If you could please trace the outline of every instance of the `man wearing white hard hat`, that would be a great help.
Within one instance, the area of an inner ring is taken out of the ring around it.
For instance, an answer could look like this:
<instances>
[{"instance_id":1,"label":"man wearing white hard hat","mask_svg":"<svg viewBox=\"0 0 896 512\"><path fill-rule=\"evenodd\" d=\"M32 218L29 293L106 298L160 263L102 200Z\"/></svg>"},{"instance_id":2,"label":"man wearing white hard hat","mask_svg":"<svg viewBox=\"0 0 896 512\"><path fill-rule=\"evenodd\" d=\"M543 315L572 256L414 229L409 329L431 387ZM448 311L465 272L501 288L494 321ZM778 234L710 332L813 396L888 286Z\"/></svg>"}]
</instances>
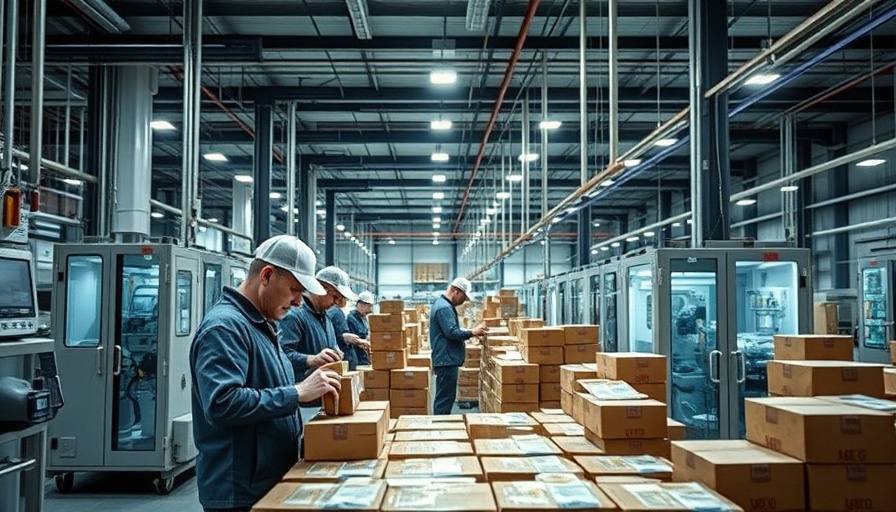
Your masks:
<instances>
[{"instance_id":1,"label":"man wearing white hard hat","mask_svg":"<svg viewBox=\"0 0 896 512\"><path fill-rule=\"evenodd\" d=\"M357 364L362 365L370 365L369 353L370 349L369 334L369 328L366 316L370 314L375 303L375 297L370 291L363 291L358 296L355 307L347 316L348 331L356 337L356 340L353 347L357 358Z\"/></svg>"},{"instance_id":2,"label":"man wearing white hard hat","mask_svg":"<svg viewBox=\"0 0 896 512\"><path fill-rule=\"evenodd\" d=\"M198 452L196 470L199 501L206 511L219 509L247 511L278 482L299 457L302 420L298 412L300 402L315 400L327 393L338 393L340 378L334 371L317 370L297 385L292 364L282 349L276 325L290 309L303 303L303 295L316 296L326 292L313 276L317 258L310 248L294 236L280 235L265 241L257 249L246 279L237 289L225 287L221 299L202 319L190 348L191 395L194 439Z\"/></svg>"},{"instance_id":3,"label":"man wearing white hard hat","mask_svg":"<svg viewBox=\"0 0 896 512\"><path fill-rule=\"evenodd\" d=\"M350 371L356 370L359 363L358 353L361 352L366 355L366 350L369 350L369 342L351 331L349 327L346 314L344 310L347 304L347 298L343 297L327 311L327 315L333 326L337 345L344 355L344 359L348 362Z\"/></svg>"},{"instance_id":4,"label":"man wearing white hard hat","mask_svg":"<svg viewBox=\"0 0 896 512\"><path fill-rule=\"evenodd\" d=\"M446 415L451 413L455 401L459 369L463 365L465 358L465 341L474 336L483 336L486 332L485 324L481 323L472 330L460 329L456 307L472 297L472 284L466 278L458 277L449 286L445 293L436 300L430 310L430 325L429 332L433 367L436 378L436 391L433 407L433 415Z\"/></svg>"}]
</instances>

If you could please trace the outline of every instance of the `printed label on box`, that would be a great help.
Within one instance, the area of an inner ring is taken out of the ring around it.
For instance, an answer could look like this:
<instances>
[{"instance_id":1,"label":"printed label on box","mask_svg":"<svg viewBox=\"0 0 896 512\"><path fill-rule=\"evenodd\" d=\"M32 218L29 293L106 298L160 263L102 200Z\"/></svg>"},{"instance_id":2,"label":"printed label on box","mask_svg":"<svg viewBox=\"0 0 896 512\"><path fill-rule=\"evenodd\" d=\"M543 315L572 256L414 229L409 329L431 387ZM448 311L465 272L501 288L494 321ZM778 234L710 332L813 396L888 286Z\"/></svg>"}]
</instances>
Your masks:
<instances>
[{"instance_id":1,"label":"printed label on box","mask_svg":"<svg viewBox=\"0 0 896 512\"><path fill-rule=\"evenodd\" d=\"M544 485L539 482L515 482L503 487L503 493L504 501L510 506L531 506L548 507L552 505L551 500L549 499Z\"/></svg>"},{"instance_id":2,"label":"printed label on box","mask_svg":"<svg viewBox=\"0 0 896 512\"><path fill-rule=\"evenodd\" d=\"M348 437L348 427L345 425L333 425L332 432L332 439L338 441L345 441Z\"/></svg>"},{"instance_id":3,"label":"printed label on box","mask_svg":"<svg viewBox=\"0 0 896 512\"><path fill-rule=\"evenodd\" d=\"M562 483L550 483L546 484L548 492L560 509L576 509L598 507L602 505L600 501L594 493L592 489L583 482L566 482Z\"/></svg>"},{"instance_id":4,"label":"printed label on box","mask_svg":"<svg viewBox=\"0 0 896 512\"><path fill-rule=\"evenodd\" d=\"M334 493L330 496L321 504L323 508L352 509L372 508L379 493L385 487L385 481L380 480L354 484L348 481L339 486Z\"/></svg>"},{"instance_id":5,"label":"printed label on box","mask_svg":"<svg viewBox=\"0 0 896 512\"><path fill-rule=\"evenodd\" d=\"M540 473L565 473L569 471L568 467L564 465L558 456L537 456L529 459L531 462L535 470Z\"/></svg>"},{"instance_id":6,"label":"printed label on box","mask_svg":"<svg viewBox=\"0 0 896 512\"><path fill-rule=\"evenodd\" d=\"M303 483L282 504L292 506L300 506L309 507L315 505L324 496L334 488L334 484L314 483Z\"/></svg>"},{"instance_id":7,"label":"printed label on box","mask_svg":"<svg viewBox=\"0 0 896 512\"><path fill-rule=\"evenodd\" d=\"M634 470L640 474L671 473L673 468L652 456L631 456L624 459Z\"/></svg>"}]
</instances>

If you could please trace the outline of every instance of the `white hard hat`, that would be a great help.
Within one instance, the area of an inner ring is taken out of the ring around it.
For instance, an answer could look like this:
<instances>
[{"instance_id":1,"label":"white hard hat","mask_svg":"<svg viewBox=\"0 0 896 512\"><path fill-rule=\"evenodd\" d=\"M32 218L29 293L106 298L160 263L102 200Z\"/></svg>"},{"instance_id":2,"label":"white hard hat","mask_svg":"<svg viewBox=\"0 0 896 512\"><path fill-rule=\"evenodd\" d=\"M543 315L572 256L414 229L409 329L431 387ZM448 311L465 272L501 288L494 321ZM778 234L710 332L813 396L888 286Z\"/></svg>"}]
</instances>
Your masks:
<instances>
[{"instance_id":1,"label":"white hard hat","mask_svg":"<svg viewBox=\"0 0 896 512\"><path fill-rule=\"evenodd\" d=\"M355 300L358 296L350 289L350 280L348 274L343 270L335 266L328 266L320 270L316 275L317 280L328 283L335 287L340 294L345 298L349 300Z\"/></svg>"},{"instance_id":2,"label":"white hard hat","mask_svg":"<svg viewBox=\"0 0 896 512\"><path fill-rule=\"evenodd\" d=\"M362 302L371 305L375 304L375 298L373 294L369 291L362 291L358 296L357 302Z\"/></svg>"},{"instance_id":3,"label":"white hard hat","mask_svg":"<svg viewBox=\"0 0 896 512\"><path fill-rule=\"evenodd\" d=\"M451 282L450 286L458 289L462 291L465 295L468 300L474 300L472 289L472 285L470 281L462 277L458 277Z\"/></svg>"},{"instance_id":4,"label":"white hard hat","mask_svg":"<svg viewBox=\"0 0 896 512\"><path fill-rule=\"evenodd\" d=\"M302 285L308 292L317 295L323 295L327 292L314 277L314 269L316 265L316 257L313 251L303 242L294 236L288 235L280 235L269 238L256 248L254 257L265 262L290 272Z\"/></svg>"}]
</instances>

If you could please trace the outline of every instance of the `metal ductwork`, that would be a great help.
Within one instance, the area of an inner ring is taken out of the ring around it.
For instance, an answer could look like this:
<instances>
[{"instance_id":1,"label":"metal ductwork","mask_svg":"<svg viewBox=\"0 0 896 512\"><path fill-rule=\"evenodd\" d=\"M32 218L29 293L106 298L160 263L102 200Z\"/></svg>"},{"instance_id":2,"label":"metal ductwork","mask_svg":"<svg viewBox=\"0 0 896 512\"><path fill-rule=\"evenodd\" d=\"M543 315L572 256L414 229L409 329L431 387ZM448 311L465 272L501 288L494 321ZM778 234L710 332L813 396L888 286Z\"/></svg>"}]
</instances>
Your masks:
<instances>
[{"instance_id":1,"label":"metal ductwork","mask_svg":"<svg viewBox=\"0 0 896 512\"><path fill-rule=\"evenodd\" d=\"M357 38L361 40L368 40L372 39L372 33L371 31L366 0L346 0L347 5L354 30Z\"/></svg>"},{"instance_id":2,"label":"metal ductwork","mask_svg":"<svg viewBox=\"0 0 896 512\"><path fill-rule=\"evenodd\" d=\"M108 33L119 34L129 31L131 29L130 25L107 4L102 0L67 0L67 2L92 22Z\"/></svg>"},{"instance_id":3,"label":"metal ductwork","mask_svg":"<svg viewBox=\"0 0 896 512\"><path fill-rule=\"evenodd\" d=\"M481 32L484 30L488 17L490 4L490 0L469 0L467 5L466 22L466 29L471 32Z\"/></svg>"}]
</instances>

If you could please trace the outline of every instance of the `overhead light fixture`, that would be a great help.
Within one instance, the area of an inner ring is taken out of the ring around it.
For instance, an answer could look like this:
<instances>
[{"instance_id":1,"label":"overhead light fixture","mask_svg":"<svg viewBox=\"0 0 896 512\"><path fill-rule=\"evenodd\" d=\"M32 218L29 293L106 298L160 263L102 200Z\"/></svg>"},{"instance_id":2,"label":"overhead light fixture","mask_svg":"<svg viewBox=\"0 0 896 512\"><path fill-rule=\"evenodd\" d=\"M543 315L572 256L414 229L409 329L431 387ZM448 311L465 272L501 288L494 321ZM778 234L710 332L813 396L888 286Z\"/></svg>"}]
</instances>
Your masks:
<instances>
[{"instance_id":1,"label":"overhead light fixture","mask_svg":"<svg viewBox=\"0 0 896 512\"><path fill-rule=\"evenodd\" d=\"M457 79L457 75L456 71L449 69L440 69L431 71L429 79L431 83L437 85L447 85L454 84Z\"/></svg>"},{"instance_id":2,"label":"overhead light fixture","mask_svg":"<svg viewBox=\"0 0 896 512\"><path fill-rule=\"evenodd\" d=\"M95 24L107 32L113 34L120 34L128 31L132 28L126 21L106 3L101 0L69 0L69 3Z\"/></svg>"},{"instance_id":3,"label":"overhead light fixture","mask_svg":"<svg viewBox=\"0 0 896 512\"><path fill-rule=\"evenodd\" d=\"M433 120L429 123L432 130L450 130L452 127L452 120Z\"/></svg>"},{"instance_id":4,"label":"overhead light fixture","mask_svg":"<svg viewBox=\"0 0 896 512\"><path fill-rule=\"evenodd\" d=\"M434 206L432 207L432 211L435 215L436 214L442 213L442 209L443 210L441 206Z\"/></svg>"},{"instance_id":5,"label":"overhead light fixture","mask_svg":"<svg viewBox=\"0 0 896 512\"><path fill-rule=\"evenodd\" d=\"M437 231L433 231L433 236L437 237L441 234Z\"/></svg>"},{"instance_id":6,"label":"overhead light fixture","mask_svg":"<svg viewBox=\"0 0 896 512\"><path fill-rule=\"evenodd\" d=\"M389 245L394 245L396 243L394 239L389 239L388 242Z\"/></svg>"},{"instance_id":7,"label":"overhead light fixture","mask_svg":"<svg viewBox=\"0 0 896 512\"><path fill-rule=\"evenodd\" d=\"M541 240L540 243L540 245L543 245L541 246L545 245L545 241L543 240Z\"/></svg>"},{"instance_id":8,"label":"overhead light fixture","mask_svg":"<svg viewBox=\"0 0 896 512\"><path fill-rule=\"evenodd\" d=\"M496 209L494 208L486 208L485 213L488 215L493 215L496 213Z\"/></svg>"},{"instance_id":9,"label":"overhead light fixture","mask_svg":"<svg viewBox=\"0 0 896 512\"><path fill-rule=\"evenodd\" d=\"M150 124L151 129L161 131L169 131L177 129L174 125L167 121L163 120L159 120L157 121L151 121Z\"/></svg>"},{"instance_id":10,"label":"overhead light fixture","mask_svg":"<svg viewBox=\"0 0 896 512\"><path fill-rule=\"evenodd\" d=\"M621 245L620 242L612 242L610 247L617 248Z\"/></svg>"},{"instance_id":11,"label":"overhead light fixture","mask_svg":"<svg viewBox=\"0 0 896 512\"><path fill-rule=\"evenodd\" d=\"M249 175L235 175L234 178L237 181L241 183L252 183L253 181L253 177Z\"/></svg>"},{"instance_id":12,"label":"overhead light fixture","mask_svg":"<svg viewBox=\"0 0 896 512\"><path fill-rule=\"evenodd\" d=\"M482 225L489 225L491 222L492 221L488 218L486 217L482 219L481 222Z\"/></svg>"},{"instance_id":13,"label":"overhead light fixture","mask_svg":"<svg viewBox=\"0 0 896 512\"><path fill-rule=\"evenodd\" d=\"M435 183L445 183L447 178L446 179L446 175L442 174L435 174L433 175L432 176L432 181Z\"/></svg>"},{"instance_id":14,"label":"overhead light fixture","mask_svg":"<svg viewBox=\"0 0 896 512\"><path fill-rule=\"evenodd\" d=\"M635 166L639 165L642 161L642 159L636 158L632 159L628 159L623 162L623 165L627 168L635 167Z\"/></svg>"},{"instance_id":15,"label":"overhead light fixture","mask_svg":"<svg viewBox=\"0 0 896 512\"><path fill-rule=\"evenodd\" d=\"M345 238L350 238L352 237L352 233L349 231L345 231L343 234Z\"/></svg>"},{"instance_id":16,"label":"overhead light fixture","mask_svg":"<svg viewBox=\"0 0 896 512\"><path fill-rule=\"evenodd\" d=\"M757 200L752 198L745 198L747 199L742 199L738 200L735 204L741 206L748 206L753 205L757 203Z\"/></svg>"},{"instance_id":17,"label":"overhead light fixture","mask_svg":"<svg viewBox=\"0 0 896 512\"><path fill-rule=\"evenodd\" d=\"M600 227L601 223L599 222L594 222L593 225L595 227Z\"/></svg>"},{"instance_id":18,"label":"overhead light fixture","mask_svg":"<svg viewBox=\"0 0 896 512\"><path fill-rule=\"evenodd\" d=\"M557 120L547 120L539 122L539 129L554 130L559 129L563 122Z\"/></svg>"},{"instance_id":19,"label":"overhead light fixture","mask_svg":"<svg viewBox=\"0 0 896 512\"><path fill-rule=\"evenodd\" d=\"M655 232L651 231L645 231L643 234L644 237L647 238L655 236Z\"/></svg>"},{"instance_id":20,"label":"overhead light fixture","mask_svg":"<svg viewBox=\"0 0 896 512\"><path fill-rule=\"evenodd\" d=\"M435 192L432 194L432 198L435 200L443 200L445 196L444 192Z\"/></svg>"},{"instance_id":21,"label":"overhead light fixture","mask_svg":"<svg viewBox=\"0 0 896 512\"><path fill-rule=\"evenodd\" d=\"M203 156L205 160L216 162L227 162L228 158L224 154L216 152L211 153L205 153Z\"/></svg>"},{"instance_id":22,"label":"overhead light fixture","mask_svg":"<svg viewBox=\"0 0 896 512\"><path fill-rule=\"evenodd\" d=\"M216 217L212 217L207 219L206 220L211 223L215 223L219 222L219 219L215 218Z\"/></svg>"},{"instance_id":23,"label":"overhead light fixture","mask_svg":"<svg viewBox=\"0 0 896 512\"><path fill-rule=\"evenodd\" d=\"M434 239L432 242L432 245L439 245L439 243L438 239Z\"/></svg>"},{"instance_id":24,"label":"overhead light fixture","mask_svg":"<svg viewBox=\"0 0 896 512\"><path fill-rule=\"evenodd\" d=\"M440 229L441 225L440 223L433 223L433 229L435 230Z\"/></svg>"},{"instance_id":25,"label":"overhead light fixture","mask_svg":"<svg viewBox=\"0 0 896 512\"><path fill-rule=\"evenodd\" d=\"M881 165L887 161L885 159L875 158L869 158L871 159L862 160L855 165L858 167L873 167Z\"/></svg>"},{"instance_id":26,"label":"overhead light fixture","mask_svg":"<svg viewBox=\"0 0 896 512\"><path fill-rule=\"evenodd\" d=\"M335 226L336 230L340 231L344 231L345 230L345 226L344 225L340 223Z\"/></svg>"},{"instance_id":27,"label":"overhead light fixture","mask_svg":"<svg viewBox=\"0 0 896 512\"><path fill-rule=\"evenodd\" d=\"M280 199L282 198L282 194L278 192L271 192L269 195L270 199Z\"/></svg>"},{"instance_id":28,"label":"overhead light fixture","mask_svg":"<svg viewBox=\"0 0 896 512\"><path fill-rule=\"evenodd\" d=\"M602 251L609 251L610 249L609 247L605 246L601 246L600 249Z\"/></svg>"},{"instance_id":29,"label":"overhead light fixture","mask_svg":"<svg viewBox=\"0 0 896 512\"><path fill-rule=\"evenodd\" d=\"M433 223L440 223L441 221L440 217L438 216L436 216L432 218Z\"/></svg>"},{"instance_id":30,"label":"overhead light fixture","mask_svg":"<svg viewBox=\"0 0 896 512\"><path fill-rule=\"evenodd\" d=\"M511 175L507 175L506 179L511 182L521 182L522 180L522 175L520 174L509 174Z\"/></svg>"},{"instance_id":31,"label":"overhead light fixture","mask_svg":"<svg viewBox=\"0 0 896 512\"><path fill-rule=\"evenodd\" d=\"M370 25L366 0L346 0L346 2L353 27L357 38L361 40L368 40L372 39L372 35Z\"/></svg>"},{"instance_id":32,"label":"overhead light fixture","mask_svg":"<svg viewBox=\"0 0 896 512\"><path fill-rule=\"evenodd\" d=\"M771 83L778 79L782 75L775 73L762 73L751 76L745 83L747 85L766 85Z\"/></svg>"},{"instance_id":33,"label":"overhead light fixture","mask_svg":"<svg viewBox=\"0 0 896 512\"><path fill-rule=\"evenodd\" d=\"M563 219L560 217L554 217L551 222L554 224L561 222Z\"/></svg>"},{"instance_id":34,"label":"overhead light fixture","mask_svg":"<svg viewBox=\"0 0 896 512\"><path fill-rule=\"evenodd\" d=\"M317 209L316 212L318 216L324 217L326 214L326 210L324 209Z\"/></svg>"},{"instance_id":35,"label":"overhead light fixture","mask_svg":"<svg viewBox=\"0 0 896 512\"><path fill-rule=\"evenodd\" d=\"M532 162L537 161L539 157L539 153L525 153L519 155L518 160L521 162Z\"/></svg>"},{"instance_id":36,"label":"overhead light fixture","mask_svg":"<svg viewBox=\"0 0 896 512\"><path fill-rule=\"evenodd\" d=\"M161 212L160 212L155 211L151 212L151 217L154 218L159 219L164 217L164 214Z\"/></svg>"},{"instance_id":37,"label":"overhead light fixture","mask_svg":"<svg viewBox=\"0 0 896 512\"><path fill-rule=\"evenodd\" d=\"M510 192L503 191L501 192L497 192L496 194L496 198L501 200L505 200L510 198L511 196Z\"/></svg>"},{"instance_id":38,"label":"overhead light fixture","mask_svg":"<svg viewBox=\"0 0 896 512\"><path fill-rule=\"evenodd\" d=\"M678 140L677 138L663 138L665 139L660 139L656 141L655 141L654 145L660 147L669 147L675 144Z\"/></svg>"},{"instance_id":39,"label":"overhead light fixture","mask_svg":"<svg viewBox=\"0 0 896 512\"><path fill-rule=\"evenodd\" d=\"M447 162L449 161L449 157L448 153L440 152L436 152L431 154L431 161L436 162Z\"/></svg>"},{"instance_id":40,"label":"overhead light fixture","mask_svg":"<svg viewBox=\"0 0 896 512\"><path fill-rule=\"evenodd\" d=\"M317 206L321 206L323 204L321 200L319 199L318 198L315 202L316 207Z\"/></svg>"},{"instance_id":41,"label":"overhead light fixture","mask_svg":"<svg viewBox=\"0 0 896 512\"><path fill-rule=\"evenodd\" d=\"M639 240L639 237L637 236L632 236L627 238L626 237L626 242L635 242Z\"/></svg>"},{"instance_id":42,"label":"overhead light fixture","mask_svg":"<svg viewBox=\"0 0 896 512\"><path fill-rule=\"evenodd\" d=\"M686 223L690 225L693 222L691 218L687 218L689 219L686 219Z\"/></svg>"},{"instance_id":43,"label":"overhead light fixture","mask_svg":"<svg viewBox=\"0 0 896 512\"><path fill-rule=\"evenodd\" d=\"M484 30L488 17L490 0L469 0L467 5L466 20L466 30L472 32L481 32Z\"/></svg>"},{"instance_id":44,"label":"overhead light fixture","mask_svg":"<svg viewBox=\"0 0 896 512\"><path fill-rule=\"evenodd\" d=\"M592 255L594 255L598 254L598 250L596 249L592 249L591 252Z\"/></svg>"},{"instance_id":45,"label":"overhead light fixture","mask_svg":"<svg viewBox=\"0 0 896 512\"><path fill-rule=\"evenodd\" d=\"M80 180L68 178L66 178L62 180L62 181L67 184L73 186L79 186L83 184L84 183Z\"/></svg>"},{"instance_id":46,"label":"overhead light fixture","mask_svg":"<svg viewBox=\"0 0 896 512\"><path fill-rule=\"evenodd\" d=\"M600 183L599 186L602 187L607 187L611 186L615 183L614 180L608 178Z\"/></svg>"},{"instance_id":47,"label":"overhead light fixture","mask_svg":"<svg viewBox=\"0 0 896 512\"><path fill-rule=\"evenodd\" d=\"M681 227L682 225L682 223L680 222L674 222L673 224L672 222L672 227Z\"/></svg>"},{"instance_id":48,"label":"overhead light fixture","mask_svg":"<svg viewBox=\"0 0 896 512\"><path fill-rule=\"evenodd\" d=\"M779 189L783 192L793 192L798 190L800 188L796 185L785 185Z\"/></svg>"}]
</instances>

